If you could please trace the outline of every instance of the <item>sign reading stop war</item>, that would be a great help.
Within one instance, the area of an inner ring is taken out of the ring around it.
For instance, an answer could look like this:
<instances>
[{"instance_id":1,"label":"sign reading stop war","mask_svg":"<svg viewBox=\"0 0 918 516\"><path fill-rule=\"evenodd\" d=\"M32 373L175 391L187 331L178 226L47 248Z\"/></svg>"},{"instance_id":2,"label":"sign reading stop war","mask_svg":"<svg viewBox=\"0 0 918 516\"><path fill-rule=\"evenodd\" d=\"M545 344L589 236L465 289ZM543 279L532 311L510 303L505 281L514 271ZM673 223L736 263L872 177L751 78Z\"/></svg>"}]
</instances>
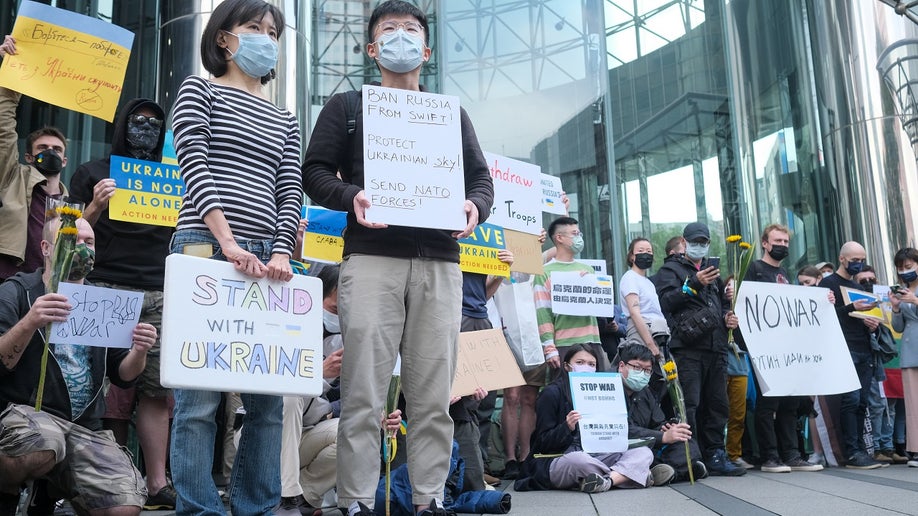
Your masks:
<instances>
[{"instance_id":1,"label":"sign reading stop war","mask_svg":"<svg viewBox=\"0 0 918 516\"><path fill-rule=\"evenodd\" d=\"M100 118L109 122L113 120L120 96L134 36L131 32L96 18L26 0L20 6L11 35L16 39L17 55L6 55L0 68L0 85L52 104Z\"/></svg>"},{"instance_id":2,"label":"sign reading stop war","mask_svg":"<svg viewBox=\"0 0 918 516\"><path fill-rule=\"evenodd\" d=\"M366 212L367 221L404 226L454 230L462 230L468 225L464 210L465 194L459 102L458 97L423 92L363 85L362 93L365 194L371 205Z\"/></svg>"},{"instance_id":3,"label":"sign reading stop war","mask_svg":"<svg viewBox=\"0 0 918 516\"><path fill-rule=\"evenodd\" d=\"M738 293L735 312L764 396L825 395L842 393L859 389L860 385L839 323L835 308L827 299L828 289L744 281Z\"/></svg>"}]
</instances>

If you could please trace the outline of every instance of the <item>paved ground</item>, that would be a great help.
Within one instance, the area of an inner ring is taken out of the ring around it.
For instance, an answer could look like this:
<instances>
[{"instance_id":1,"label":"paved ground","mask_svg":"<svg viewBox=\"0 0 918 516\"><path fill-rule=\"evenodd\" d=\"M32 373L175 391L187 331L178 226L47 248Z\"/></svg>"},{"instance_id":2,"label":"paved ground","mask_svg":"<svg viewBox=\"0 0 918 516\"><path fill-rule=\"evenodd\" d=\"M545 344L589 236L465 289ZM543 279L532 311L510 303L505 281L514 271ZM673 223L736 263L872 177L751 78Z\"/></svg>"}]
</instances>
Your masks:
<instances>
[{"instance_id":1,"label":"paved ground","mask_svg":"<svg viewBox=\"0 0 918 516\"><path fill-rule=\"evenodd\" d=\"M567 491L515 492L507 481L501 488L512 494L512 511L508 514L519 516L596 516L657 513L675 516L713 515L711 514L754 516L771 514L817 516L831 516L918 515L918 469L898 465L876 470L865 471L834 468L812 473L800 472L780 474L769 474L753 471L740 478L715 477L702 480L693 486L686 483L667 487L636 490L617 490L595 495ZM174 513L165 511L151 511L143 514L167 516ZM324 514L338 516L330 510Z\"/></svg>"}]
</instances>

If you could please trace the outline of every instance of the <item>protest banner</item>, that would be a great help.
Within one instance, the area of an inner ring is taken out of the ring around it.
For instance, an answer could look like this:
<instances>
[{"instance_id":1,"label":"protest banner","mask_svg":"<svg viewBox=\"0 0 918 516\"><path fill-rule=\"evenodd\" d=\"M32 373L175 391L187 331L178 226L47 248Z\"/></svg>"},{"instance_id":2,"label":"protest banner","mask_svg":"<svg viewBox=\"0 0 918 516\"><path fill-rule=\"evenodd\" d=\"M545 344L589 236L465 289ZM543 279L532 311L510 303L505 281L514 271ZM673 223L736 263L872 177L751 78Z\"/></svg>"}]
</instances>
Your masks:
<instances>
[{"instance_id":1,"label":"protest banner","mask_svg":"<svg viewBox=\"0 0 918 516\"><path fill-rule=\"evenodd\" d=\"M532 274L542 274L543 270L543 265L541 245L539 241L539 236L533 235L526 233L505 229L504 236L506 248L510 250L514 256L514 262L509 269L513 272L520 272Z\"/></svg>"},{"instance_id":2,"label":"protest banner","mask_svg":"<svg viewBox=\"0 0 918 516\"><path fill-rule=\"evenodd\" d=\"M500 329L490 329L477 331L459 333L457 364L451 393L452 397L472 394L478 386L490 391L526 384L516 361Z\"/></svg>"},{"instance_id":3,"label":"protest banner","mask_svg":"<svg viewBox=\"0 0 918 516\"><path fill-rule=\"evenodd\" d=\"M588 274L583 275L579 272L561 272L555 271L550 274L551 292L551 309L553 313L570 315L589 316L614 317L614 308L615 304L612 279L610 275Z\"/></svg>"},{"instance_id":4,"label":"protest banner","mask_svg":"<svg viewBox=\"0 0 918 516\"><path fill-rule=\"evenodd\" d=\"M347 223L346 218L347 213L331 210L317 206L309 206L305 214L308 224L303 239L303 250L301 258L326 263L340 263L343 258L343 233Z\"/></svg>"},{"instance_id":5,"label":"protest banner","mask_svg":"<svg viewBox=\"0 0 918 516\"><path fill-rule=\"evenodd\" d=\"M842 295L845 304L851 304L857 301L864 301L878 305L870 310L864 311L853 311L848 313L848 316L863 319L873 319L882 322L887 322L886 318L879 305L882 299L881 296L864 291L841 286L840 288Z\"/></svg>"},{"instance_id":6,"label":"protest banner","mask_svg":"<svg viewBox=\"0 0 918 516\"><path fill-rule=\"evenodd\" d=\"M494 187L494 200L488 221L505 228L539 236L542 229L542 210L538 185L541 167L485 151L484 156L488 164Z\"/></svg>"},{"instance_id":7,"label":"protest banner","mask_svg":"<svg viewBox=\"0 0 918 516\"><path fill-rule=\"evenodd\" d=\"M65 322L53 322L51 328L50 343L120 348L130 348L132 344L132 333L138 323L144 296L143 292L120 290L80 284L61 282L58 288L58 293L67 297L72 307Z\"/></svg>"},{"instance_id":8,"label":"protest banner","mask_svg":"<svg viewBox=\"0 0 918 516\"><path fill-rule=\"evenodd\" d=\"M463 165L459 97L369 85L363 85L362 93L365 194L372 206L366 210L367 221L404 226L453 230L463 230L468 223L464 209L465 197L465 179Z\"/></svg>"},{"instance_id":9,"label":"protest banner","mask_svg":"<svg viewBox=\"0 0 918 516\"><path fill-rule=\"evenodd\" d=\"M462 271L481 274L509 277L510 273L510 266L498 259L498 251L505 249L504 231L501 227L485 223L478 225L469 237L459 240L460 250L460 267Z\"/></svg>"},{"instance_id":10,"label":"protest banner","mask_svg":"<svg viewBox=\"0 0 918 516\"><path fill-rule=\"evenodd\" d=\"M109 202L109 219L114 220L172 227L176 225L184 191L184 183L177 165L147 161L112 155L110 159L110 178L116 181L116 190Z\"/></svg>"},{"instance_id":11,"label":"protest banner","mask_svg":"<svg viewBox=\"0 0 918 516\"><path fill-rule=\"evenodd\" d=\"M605 453L624 452L629 448L628 431L628 416L625 401L625 396L620 373L587 373L569 372L569 377L573 407L582 416L578 424L583 451L590 453Z\"/></svg>"},{"instance_id":12,"label":"protest banner","mask_svg":"<svg viewBox=\"0 0 918 516\"><path fill-rule=\"evenodd\" d=\"M841 330L834 305L828 302L827 289L821 288L743 281L737 297L736 314L739 320L739 328L746 343L763 395L770 396L826 395L848 392L861 387Z\"/></svg>"},{"instance_id":13,"label":"protest banner","mask_svg":"<svg viewBox=\"0 0 918 516\"><path fill-rule=\"evenodd\" d=\"M296 275L288 282L265 279L256 280L240 274L231 263L172 253L166 260L161 361L161 382L166 387L220 391L288 395L320 395L322 391L322 283L318 278Z\"/></svg>"},{"instance_id":14,"label":"protest banner","mask_svg":"<svg viewBox=\"0 0 918 516\"><path fill-rule=\"evenodd\" d=\"M21 3L11 35L16 39L17 55L6 55L0 67L0 85L54 105L100 118L109 122L113 120L120 97L134 37L130 31L95 18L36 2L26 0Z\"/></svg>"},{"instance_id":15,"label":"protest banner","mask_svg":"<svg viewBox=\"0 0 918 516\"><path fill-rule=\"evenodd\" d=\"M567 215L567 211L562 200L562 195L563 189L560 177L542 173L540 175L540 184L542 211L553 214L560 215Z\"/></svg>"},{"instance_id":16,"label":"protest banner","mask_svg":"<svg viewBox=\"0 0 918 516\"><path fill-rule=\"evenodd\" d=\"M581 259L583 258L575 260L582 263L583 263L592 267L597 274L604 275L606 274L606 261L598 259Z\"/></svg>"}]
</instances>

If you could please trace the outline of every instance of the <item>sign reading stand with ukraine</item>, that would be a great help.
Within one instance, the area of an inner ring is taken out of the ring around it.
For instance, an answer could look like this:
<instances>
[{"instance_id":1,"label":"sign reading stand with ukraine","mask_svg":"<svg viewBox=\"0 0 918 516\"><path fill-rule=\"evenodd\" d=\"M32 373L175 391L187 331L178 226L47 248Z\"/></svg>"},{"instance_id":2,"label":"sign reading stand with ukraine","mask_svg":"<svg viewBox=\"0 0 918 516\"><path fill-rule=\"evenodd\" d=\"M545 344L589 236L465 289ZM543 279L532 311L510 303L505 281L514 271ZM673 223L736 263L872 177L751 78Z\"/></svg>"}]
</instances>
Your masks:
<instances>
[{"instance_id":1,"label":"sign reading stand with ukraine","mask_svg":"<svg viewBox=\"0 0 918 516\"><path fill-rule=\"evenodd\" d=\"M110 201L109 215L112 220L117 220L172 227L176 225L184 191L184 184L181 178L179 166L112 155L110 161L110 177L116 181L116 191Z\"/></svg>"},{"instance_id":2,"label":"sign reading stand with ukraine","mask_svg":"<svg viewBox=\"0 0 918 516\"><path fill-rule=\"evenodd\" d=\"M134 37L130 31L98 19L31 1L26 0L21 3L12 33L16 41L18 54L6 56L0 66L0 85L52 104L109 121L113 120L120 97Z\"/></svg>"}]
</instances>

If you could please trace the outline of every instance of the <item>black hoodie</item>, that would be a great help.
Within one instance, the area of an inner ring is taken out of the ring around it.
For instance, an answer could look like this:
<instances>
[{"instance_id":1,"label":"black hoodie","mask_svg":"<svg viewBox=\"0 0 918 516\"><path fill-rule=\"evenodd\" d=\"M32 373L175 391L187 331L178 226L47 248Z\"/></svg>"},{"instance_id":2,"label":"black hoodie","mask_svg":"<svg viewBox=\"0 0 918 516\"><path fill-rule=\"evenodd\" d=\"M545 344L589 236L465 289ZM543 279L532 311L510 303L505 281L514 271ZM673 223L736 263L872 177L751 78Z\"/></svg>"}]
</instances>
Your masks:
<instances>
[{"instance_id":1,"label":"black hoodie","mask_svg":"<svg viewBox=\"0 0 918 516\"><path fill-rule=\"evenodd\" d=\"M107 208L101 212L97 221L94 225L96 257L94 269L88 278L92 281L107 282L147 290L163 290L165 259L169 251L169 242L174 229L170 227L110 220ZM78 168L70 183L71 196L88 205L92 200L94 186L101 180L109 177L111 155L131 157L126 140L128 121L128 116L141 107L146 107L155 112L157 117L165 122L165 113L159 105L149 99L134 99L126 103L119 112L116 119L109 157L85 163ZM161 160L165 134L164 129L160 135L154 160Z\"/></svg>"}]
</instances>

